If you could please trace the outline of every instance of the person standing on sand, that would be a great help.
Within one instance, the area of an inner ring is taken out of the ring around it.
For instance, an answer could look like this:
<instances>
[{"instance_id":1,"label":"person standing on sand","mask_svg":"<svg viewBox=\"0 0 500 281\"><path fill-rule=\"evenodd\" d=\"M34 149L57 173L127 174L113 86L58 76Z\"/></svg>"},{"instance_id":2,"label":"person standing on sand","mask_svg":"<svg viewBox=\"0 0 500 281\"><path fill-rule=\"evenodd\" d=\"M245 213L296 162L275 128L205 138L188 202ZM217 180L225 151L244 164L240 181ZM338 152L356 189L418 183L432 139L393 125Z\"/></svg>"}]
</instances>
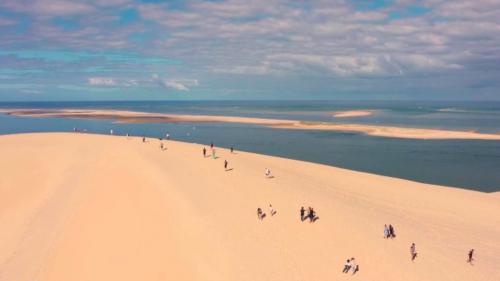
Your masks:
<instances>
[{"instance_id":1,"label":"person standing on sand","mask_svg":"<svg viewBox=\"0 0 500 281\"><path fill-rule=\"evenodd\" d=\"M212 150L214 147L214 145L212 141L210 147Z\"/></svg>"},{"instance_id":2,"label":"person standing on sand","mask_svg":"<svg viewBox=\"0 0 500 281\"><path fill-rule=\"evenodd\" d=\"M205 159L206 155L206 149L207 148L203 147L203 156Z\"/></svg>"},{"instance_id":3,"label":"person standing on sand","mask_svg":"<svg viewBox=\"0 0 500 281\"><path fill-rule=\"evenodd\" d=\"M228 162L227 160L224 160L224 168L227 172Z\"/></svg>"},{"instance_id":4,"label":"person standing on sand","mask_svg":"<svg viewBox=\"0 0 500 281\"><path fill-rule=\"evenodd\" d=\"M146 139L144 135L142 138L142 142L145 143Z\"/></svg>"},{"instance_id":5,"label":"person standing on sand","mask_svg":"<svg viewBox=\"0 0 500 281\"><path fill-rule=\"evenodd\" d=\"M169 140L170 138L170 134L168 133L166 133L166 140Z\"/></svg>"},{"instance_id":6,"label":"person standing on sand","mask_svg":"<svg viewBox=\"0 0 500 281\"><path fill-rule=\"evenodd\" d=\"M233 153L234 151L234 149L232 145L230 148L230 152Z\"/></svg>"},{"instance_id":7,"label":"person standing on sand","mask_svg":"<svg viewBox=\"0 0 500 281\"><path fill-rule=\"evenodd\" d=\"M163 152L164 148L164 145L162 141L160 144L160 148Z\"/></svg>"},{"instance_id":8,"label":"person standing on sand","mask_svg":"<svg viewBox=\"0 0 500 281\"><path fill-rule=\"evenodd\" d=\"M389 236L390 238L394 238L396 237L394 229L392 225L393 224L389 224Z\"/></svg>"},{"instance_id":9,"label":"person standing on sand","mask_svg":"<svg viewBox=\"0 0 500 281\"><path fill-rule=\"evenodd\" d=\"M342 272L344 273L348 273L351 267L351 263L350 259L347 259L346 264L345 262L344 268Z\"/></svg>"},{"instance_id":10,"label":"person standing on sand","mask_svg":"<svg viewBox=\"0 0 500 281\"><path fill-rule=\"evenodd\" d=\"M412 243L411 247L410 248L411 258L413 262L414 260L417 256L416 247L415 243Z\"/></svg>"},{"instance_id":11,"label":"person standing on sand","mask_svg":"<svg viewBox=\"0 0 500 281\"><path fill-rule=\"evenodd\" d=\"M212 158L215 159L216 159L216 153L215 148L212 148Z\"/></svg>"},{"instance_id":12,"label":"person standing on sand","mask_svg":"<svg viewBox=\"0 0 500 281\"><path fill-rule=\"evenodd\" d=\"M471 265L474 263L472 263L474 259L473 257L474 253L474 249L472 249L468 252L468 256L467 263L470 263Z\"/></svg>"},{"instance_id":13,"label":"person standing on sand","mask_svg":"<svg viewBox=\"0 0 500 281\"><path fill-rule=\"evenodd\" d=\"M385 239L389 238L390 234L390 232L388 227L385 223L384 228L384 237Z\"/></svg>"},{"instance_id":14,"label":"person standing on sand","mask_svg":"<svg viewBox=\"0 0 500 281\"><path fill-rule=\"evenodd\" d=\"M305 211L305 210L303 206L302 206L300 210L301 221L303 222L305 218L304 219Z\"/></svg>"},{"instance_id":15,"label":"person standing on sand","mask_svg":"<svg viewBox=\"0 0 500 281\"><path fill-rule=\"evenodd\" d=\"M311 223L316 221L316 214L313 208L311 207L309 207L308 210L308 216L307 216L310 220Z\"/></svg>"}]
</instances>

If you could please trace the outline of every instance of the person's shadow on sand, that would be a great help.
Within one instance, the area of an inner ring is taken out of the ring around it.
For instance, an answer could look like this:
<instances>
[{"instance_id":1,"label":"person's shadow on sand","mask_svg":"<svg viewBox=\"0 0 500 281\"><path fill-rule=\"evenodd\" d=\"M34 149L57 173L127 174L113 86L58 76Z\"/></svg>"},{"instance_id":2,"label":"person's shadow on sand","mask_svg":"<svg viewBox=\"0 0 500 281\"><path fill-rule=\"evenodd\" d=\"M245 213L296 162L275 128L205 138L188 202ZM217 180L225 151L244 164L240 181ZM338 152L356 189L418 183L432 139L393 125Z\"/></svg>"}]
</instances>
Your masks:
<instances>
[{"instance_id":1,"label":"person's shadow on sand","mask_svg":"<svg viewBox=\"0 0 500 281\"><path fill-rule=\"evenodd\" d=\"M232 168L225 169L226 172L234 170L232 169L234 168Z\"/></svg>"}]
</instances>

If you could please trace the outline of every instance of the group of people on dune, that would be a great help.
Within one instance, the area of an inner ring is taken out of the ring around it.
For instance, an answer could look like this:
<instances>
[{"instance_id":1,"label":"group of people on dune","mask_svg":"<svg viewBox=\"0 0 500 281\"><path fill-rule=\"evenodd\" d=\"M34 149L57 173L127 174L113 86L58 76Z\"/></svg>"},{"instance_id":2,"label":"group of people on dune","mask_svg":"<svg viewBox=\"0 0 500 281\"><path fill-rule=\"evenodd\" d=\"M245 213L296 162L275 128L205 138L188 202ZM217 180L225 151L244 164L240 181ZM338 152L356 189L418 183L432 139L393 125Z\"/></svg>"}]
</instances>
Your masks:
<instances>
[{"instance_id":1,"label":"group of people on dune","mask_svg":"<svg viewBox=\"0 0 500 281\"><path fill-rule=\"evenodd\" d=\"M308 207L306 214L306 209L302 206L300 209L300 217L301 221L309 220L310 223L312 223L319 219L314 208ZM347 273L352 272L353 275L359 271L359 266L356 262L354 257L353 257L346 260L342 272ZM390 224L384 224L384 231L383 235L384 239L394 239L396 236L394 227ZM410 256L412 262L417 258L416 244L412 243L410 246ZM263 220L267 215L262 208L258 207L257 210L257 216L259 220ZM467 255L467 263L473 264L474 258L474 249L470 249ZM271 217L277 214L277 211L273 208L272 204L269 204L269 213ZM213 142L210 144L211 154L212 158L217 159L215 155L215 148ZM272 178L271 172L269 168L265 168L265 178ZM228 172L228 161L224 159L224 169ZM202 152L204 157L207 157L207 149L203 146ZM159 147L164 151L164 146L162 142ZM146 138L144 135L142 138L142 142L146 142ZM166 134L166 140L170 139L170 135ZM232 146L230 149L231 153L235 152ZM127 138L129 135L127 133ZM76 129L73 131L77 131ZM160 137L160 141L162 140Z\"/></svg>"}]
</instances>

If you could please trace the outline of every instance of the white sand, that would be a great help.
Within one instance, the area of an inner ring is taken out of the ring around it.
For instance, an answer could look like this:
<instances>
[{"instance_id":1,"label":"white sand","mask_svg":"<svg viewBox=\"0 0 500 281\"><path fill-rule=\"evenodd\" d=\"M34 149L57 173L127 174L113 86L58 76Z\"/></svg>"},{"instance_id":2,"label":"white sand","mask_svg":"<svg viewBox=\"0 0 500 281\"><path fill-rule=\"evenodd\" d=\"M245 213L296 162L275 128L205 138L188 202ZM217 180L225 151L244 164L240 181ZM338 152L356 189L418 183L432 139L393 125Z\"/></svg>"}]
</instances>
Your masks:
<instances>
[{"instance_id":1,"label":"white sand","mask_svg":"<svg viewBox=\"0 0 500 281\"><path fill-rule=\"evenodd\" d=\"M350 111L341 111L333 112L331 115L334 117L340 118L355 117L360 117L372 115L374 111L372 110L352 110Z\"/></svg>"},{"instance_id":2,"label":"white sand","mask_svg":"<svg viewBox=\"0 0 500 281\"><path fill-rule=\"evenodd\" d=\"M500 198L491 194L424 184L315 164L241 152L233 154L223 149L217 149L218 159L202 158L200 145L169 141L165 143L168 150L160 151L158 139L142 143L140 138L62 133L44 133L0 136L0 165L2 173L0 180L0 281L64 281L211 280L284 280L414 280L441 281L500 280ZM320 219L316 223L300 222L299 206L314 206ZM354 276L341 274L344 260L351 257L356 258L361 270ZM393 223L398 237L391 241L382 239L384 223ZM257 220L256 208L261 206L267 214L271 202L278 213L261 221ZM477 254L475 266L465 263L468 248L475 248ZM414 263L409 260L409 245L416 242L419 255ZM266 179L263 172L267 166L276 178ZM224 171L223 162L226 158L232 171Z\"/></svg>"}]
</instances>

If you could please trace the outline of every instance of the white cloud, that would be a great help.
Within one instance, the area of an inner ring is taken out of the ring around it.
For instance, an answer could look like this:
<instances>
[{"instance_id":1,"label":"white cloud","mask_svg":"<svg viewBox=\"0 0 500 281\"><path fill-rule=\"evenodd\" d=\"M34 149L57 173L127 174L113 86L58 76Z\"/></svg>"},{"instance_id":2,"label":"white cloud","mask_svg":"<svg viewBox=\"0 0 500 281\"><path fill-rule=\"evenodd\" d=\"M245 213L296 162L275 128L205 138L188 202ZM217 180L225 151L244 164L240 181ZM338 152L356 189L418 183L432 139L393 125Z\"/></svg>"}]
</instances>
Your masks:
<instances>
[{"instance_id":1,"label":"white cloud","mask_svg":"<svg viewBox=\"0 0 500 281\"><path fill-rule=\"evenodd\" d=\"M174 79L172 80L163 80L162 83L165 87L175 90L180 91L189 91L191 87L199 85L198 80L194 79Z\"/></svg>"},{"instance_id":2,"label":"white cloud","mask_svg":"<svg viewBox=\"0 0 500 281\"><path fill-rule=\"evenodd\" d=\"M99 77L91 77L88 79L88 83L91 85L96 86L112 86L116 85L116 83L113 78Z\"/></svg>"}]
</instances>

